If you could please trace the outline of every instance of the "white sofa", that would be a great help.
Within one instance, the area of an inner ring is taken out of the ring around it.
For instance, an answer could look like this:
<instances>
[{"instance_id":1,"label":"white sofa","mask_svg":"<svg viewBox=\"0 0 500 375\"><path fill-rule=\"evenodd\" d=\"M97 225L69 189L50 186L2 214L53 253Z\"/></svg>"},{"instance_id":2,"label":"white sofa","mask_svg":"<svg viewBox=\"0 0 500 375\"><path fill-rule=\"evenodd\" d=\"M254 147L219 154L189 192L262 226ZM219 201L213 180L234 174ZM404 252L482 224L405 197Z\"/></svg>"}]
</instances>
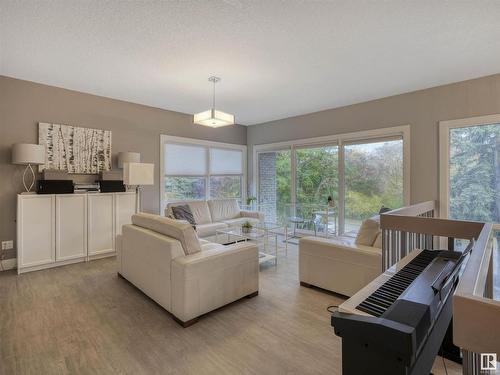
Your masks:
<instances>
[{"instance_id":1,"label":"white sofa","mask_svg":"<svg viewBox=\"0 0 500 375\"><path fill-rule=\"evenodd\" d=\"M356 238L338 237L329 239L314 237L307 237L299 239L299 276L300 284L307 287L314 286L347 296L353 295L381 274L382 262L381 235L377 217L364 221Z\"/></svg>"},{"instance_id":2,"label":"white sofa","mask_svg":"<svg viewBox=\"0 0 500 375\"><path fill-rule=\"evenodd\" d=\"M200 238L207 238L215 235L217 230L232 226L240 225L249 220L253 224L264 221L264 216L261 212L241 210L236 199L216 199L205 201L185 201L168 203L165 212L165 216L173 218L172 207L182 205L188 205L193 215L196 225L196 230Z\"/></svg>"},{"instance_id":3,"label":"white sofa","mask_svg":"<svg viewBox=\"0 0 500 375\"><path fill-rule=\"evenodd\" d=\"M122 235L117 236L117 250L118 274L130 282L173 315L174 319L185 327L191 325L202 315L244 297L258 295L259 275L258 250L256 245L249 243L242 243L226 246L199 239L190 224L155 215L141 213L132 216L132 224L123 226Z\"/></svg>"}]
</instances>

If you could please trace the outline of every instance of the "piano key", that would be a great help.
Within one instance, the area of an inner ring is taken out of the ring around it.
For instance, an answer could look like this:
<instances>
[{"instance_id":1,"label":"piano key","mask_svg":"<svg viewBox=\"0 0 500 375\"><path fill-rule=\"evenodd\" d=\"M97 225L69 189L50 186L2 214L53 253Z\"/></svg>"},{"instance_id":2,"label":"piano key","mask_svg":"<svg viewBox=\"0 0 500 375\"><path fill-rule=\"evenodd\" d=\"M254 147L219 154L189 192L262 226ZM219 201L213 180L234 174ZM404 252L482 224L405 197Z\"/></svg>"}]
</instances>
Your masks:
<instances>
[{"instance_id":1,"label":"piano key","mask_svg":"<svg viewBox=\"0 0 500 375\"><path fill-rule=\"evenodd\" d=\"M355 308L359 310L375 316L381 316L408 288L427 267L440 252L435 251L424 250L411 259L380 286L373 291L360 303Z\"/></svg>"}]
</instances>

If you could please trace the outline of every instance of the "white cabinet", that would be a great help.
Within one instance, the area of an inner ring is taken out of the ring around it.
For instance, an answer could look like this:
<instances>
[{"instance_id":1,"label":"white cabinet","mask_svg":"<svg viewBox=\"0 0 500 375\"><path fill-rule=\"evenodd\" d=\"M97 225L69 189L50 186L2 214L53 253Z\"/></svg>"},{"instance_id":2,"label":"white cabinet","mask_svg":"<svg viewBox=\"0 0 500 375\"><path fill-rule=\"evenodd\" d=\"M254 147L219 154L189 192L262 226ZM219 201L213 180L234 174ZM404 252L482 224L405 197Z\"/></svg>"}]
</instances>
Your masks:
<instances>
[{"instance_id":1,"label":"white cabinet","mask_svg":"<svg viewBox=\"0 0 500 375\"><path fill-rule=\"evenodd\" d=\"M122 226L127 224L131 224L131 216L135 213L136 203L136 195L128 193L114 193L115 203L115 229L116 235L122 234Z\"/></svg>"},{"instance_id":2,"label":"white cabinet","mask_svg":"<svg viewBox=\"0 0 500 375\"><path fill-rule=\"evenodd\" d=\"M88 197L89 232L88 237L88 255L91 256L113 251L114 247L114 227L115 221L114 216L114 199L113 194L109 193L105 194L89 194Z\"/></svg>"},{"instance_id":3,"label":"white cabinet","mask_svg":"<svg viewBox=\"0 0 500 375\"><path fill-rule=\"evenodd\" d=\"M56 195L56 261L60 261L85 257L87 256L87 194L67 194L65 195Z\"/></svg>"},{"instance_id":4,"label":"white cabinet","mask_svg":"<svg viewBox=\"0 0 500 375\"><path fill-rule=\"evenodd\" d=\"M47 196L29 195L22 195L22 199L18 199L18 210L17 227L18 237L17 241L18 247L18 267L28 267L39 266L51 263L55 261L55 223L54 219L55 215L54 211L55 207L54 203L55 199L52 195Z\"/></svg>"},{"instance_id":5,"label":"white cabinet","mask_svg":"<svg viewBox=\"0 0 500 375\"><path fill-rule=\"evenodd\" d=\"M61 265L78 262L110 255L114 255L115 236L120 233L122 225L130 223L136 207L136 192L126 192L124 193L99 193L50 195L22 194L18 195L17 230L18 258L18 273L26 272Z\"/></svg>"}]
</instances>

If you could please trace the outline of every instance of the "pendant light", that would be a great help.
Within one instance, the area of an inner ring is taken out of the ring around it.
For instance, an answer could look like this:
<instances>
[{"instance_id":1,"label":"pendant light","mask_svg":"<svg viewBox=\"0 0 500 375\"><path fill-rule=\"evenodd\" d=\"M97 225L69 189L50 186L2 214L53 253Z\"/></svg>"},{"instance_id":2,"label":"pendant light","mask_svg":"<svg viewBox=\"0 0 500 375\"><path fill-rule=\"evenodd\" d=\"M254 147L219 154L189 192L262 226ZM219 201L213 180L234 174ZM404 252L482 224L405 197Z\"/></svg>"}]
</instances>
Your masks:
<instances>
[{"instance_id":1,"label":"pendant light","mask_svg":"<svg viewBox=\"0 0 500 375\"><path fill-rule=\"evenodd\" d=\"M215 109L215 86L221 79L218 77L212 76L207 79L213 83L213 96L212 109L195 114L194 113L193 119L193 123L201 125L216 128L231 125L235 123L234 115L223 112Z\"/></svg>"}]
</instances>

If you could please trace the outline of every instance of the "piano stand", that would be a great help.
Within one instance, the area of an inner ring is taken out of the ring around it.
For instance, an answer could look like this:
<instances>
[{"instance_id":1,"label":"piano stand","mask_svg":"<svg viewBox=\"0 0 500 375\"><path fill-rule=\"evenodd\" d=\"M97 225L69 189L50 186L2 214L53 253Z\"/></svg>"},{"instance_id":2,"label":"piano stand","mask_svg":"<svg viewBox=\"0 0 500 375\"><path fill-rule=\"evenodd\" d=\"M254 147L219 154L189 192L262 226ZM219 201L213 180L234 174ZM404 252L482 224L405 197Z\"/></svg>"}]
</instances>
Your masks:
<instances>
[{"instance_id":1,"label":"piano stand","mask_svg":"<svg viewBox=\"0 0 500 375\"><path fill-rule=\"evenodd\" d=\"M462 360L460 348L453 344L453 339L453 319L452 319L444 337L440 354L443 357L458 364L462 364Z\"/></svg>"}]
</instances>

